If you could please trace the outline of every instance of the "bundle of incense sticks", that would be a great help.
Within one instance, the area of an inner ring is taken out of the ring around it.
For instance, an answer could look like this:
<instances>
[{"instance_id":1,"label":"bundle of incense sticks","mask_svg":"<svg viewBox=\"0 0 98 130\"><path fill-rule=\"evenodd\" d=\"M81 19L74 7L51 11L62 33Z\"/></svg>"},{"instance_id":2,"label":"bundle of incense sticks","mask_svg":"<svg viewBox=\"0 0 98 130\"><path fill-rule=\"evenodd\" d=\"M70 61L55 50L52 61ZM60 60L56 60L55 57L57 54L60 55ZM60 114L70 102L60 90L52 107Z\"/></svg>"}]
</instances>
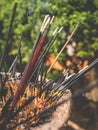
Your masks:
<instances>
[{"instance_id":1,"label":"bundle of incense sticks","mask_svg":"<svg viewBox=\"0 0 98 130\"><path fill-rule=\"evenodd\" d=\"M19 43L18 52L11 66L8 71L9 72L2 72L2 68L3 68L6 61L5 54L7 47L11 31L13 21L14 21L15 14L16 10L16 6L17 4L16 3L13 10L13 14L11 17L11 22L10 20L7 42L5 43L5 47L3 53L0 54L1 58L0 67L0 129L6 130L11 130L16 128L17 127L21 128L21 127L25 129L28 128L36 126L41 123L51 120L51 115L55 109L58 105L58 99L60 99L67 89L74 85L78 80L81 76L87 72L97 64L98 64L98 58L96 59L90 64L84 68L80 71L76 73L69 75L69 71L70 67L66 69L65 69L58 75L56 76L59 78L51 79L47 79L47 76L53 66L58 58L65 48L75 33L78 27L78 25L77 24L73 31L69 37L66 41L64 45L58 54L53 63L47 71L44 67L45 65L44 60L50 48L56 39L63 28L64 27L57 27L49 39L48 34L51 28L51 25L54 19L54 16L46 15L44 19L34 46L33 46L31 55L25 68L23 73L21 72L17 73L16 70L16 66L18 58L20 61L20 66L22 61L21 57L21 53L22 49L21 45L22 35Z\"/></svg>"}]
</instances>

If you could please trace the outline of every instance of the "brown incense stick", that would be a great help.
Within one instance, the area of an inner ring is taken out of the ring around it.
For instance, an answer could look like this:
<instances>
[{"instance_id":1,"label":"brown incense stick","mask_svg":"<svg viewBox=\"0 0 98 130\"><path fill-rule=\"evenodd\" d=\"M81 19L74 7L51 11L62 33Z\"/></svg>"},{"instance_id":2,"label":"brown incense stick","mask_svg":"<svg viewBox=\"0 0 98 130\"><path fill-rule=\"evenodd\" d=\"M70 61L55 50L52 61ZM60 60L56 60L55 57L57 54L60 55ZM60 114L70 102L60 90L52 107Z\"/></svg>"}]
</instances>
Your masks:
<instances>
[{"instance_id":1,"label":"brown incense stick","mask_svg":"<svg viewBox=\"0 0 98 130\"><path fill-rule=\"evenodd\" d=\"M49 73L52 68L59 57L67 45L71 39L72 37L75 33L78 27L78 25L76 25L75 29L73 31L66 42L65 43L63 47L60 51L55 59L47 71L47 75Z\"/></svg>"},{"instance_id":2,"label":"brown incense stick","mask_svg":"<svg viewBox=\"0 0 98 130\"><path fill-rule=\"evenodd\" d=\"M45 34L43 35L39 38L38 43L37 43L35 48L32 53L28 63L24 71L24 74L21 80L18 88L15 94L12 107L14 108L16 104L19 99L20 96L22 96L27 85L29 79L32 73L33 70L34 72L34 66L37 61L39 55L45 42L46 38ZM46 16L43 23L41 27L41 30L40 30L43 34L44 32L44 31L50 21L50 17L48 16Z\"/></svg>"}]
</instances>

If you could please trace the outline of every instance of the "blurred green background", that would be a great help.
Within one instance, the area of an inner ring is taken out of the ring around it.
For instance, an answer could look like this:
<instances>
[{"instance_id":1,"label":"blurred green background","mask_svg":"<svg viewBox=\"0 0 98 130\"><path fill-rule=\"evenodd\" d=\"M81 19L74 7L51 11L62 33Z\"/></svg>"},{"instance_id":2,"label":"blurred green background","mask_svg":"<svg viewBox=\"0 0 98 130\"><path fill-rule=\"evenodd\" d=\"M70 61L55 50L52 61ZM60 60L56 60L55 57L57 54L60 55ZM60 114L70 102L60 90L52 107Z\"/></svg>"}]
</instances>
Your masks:
<instances>
[{"instance_id":1,"label":"blurred green background","mask_svg":"<svg viewBox=\"0 0 98 130\"><path fill-rule=\"evenodd\" d=\"M10 52L9 55L16 55L17 53L19 41L22 32L23 34L22 44L23 46L22 52L23 54L23 62L27 62L29 56L33 45L34 44L44 17L46 14L50 14L55 16L55 19L52 26L51 32L53 32L55 27L59 26L63 26L64 28L62 33L58 39L56 40L56 44L53 45L50 51L50 52L55 54L56 56L58 52L61 45L62 46L65 40L65 33L70 34L77 23L79 23L79 27L78 31L74 37L75 38L73 38L76 43L77 47L76 48L76 56L82 58L89 59L96 56L97 55L95 55L98 50L98 30L97 32L98 26L98 0L55 0L57 1L51 0L1 0L0 5L0 48L3 49L6 39L6 35L7 37L9 23L12 12L13 7L15 2L19 3L18 4L18 5L13 26L10 38L9 47ZM61 55L60 61L63 61L66 56L66 52Z\"/></svg>"}]
</instances>

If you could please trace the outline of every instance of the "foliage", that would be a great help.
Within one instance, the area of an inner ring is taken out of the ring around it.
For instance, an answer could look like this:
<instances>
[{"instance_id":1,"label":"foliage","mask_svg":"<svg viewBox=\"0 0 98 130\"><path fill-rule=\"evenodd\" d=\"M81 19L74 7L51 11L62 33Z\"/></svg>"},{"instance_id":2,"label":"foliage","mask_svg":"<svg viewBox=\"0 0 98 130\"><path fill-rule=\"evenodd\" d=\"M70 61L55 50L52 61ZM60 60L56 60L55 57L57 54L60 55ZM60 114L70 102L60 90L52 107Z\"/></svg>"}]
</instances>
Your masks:
<instances>
[{"instance_id":1,"label":"foliage","mask_svg":"<svg viewBox=\"0 0 98 130\"><path fill-rule=\"evenodd\" d=\"M43 19L45 15L46 14L50 14L55 16L54 25L53 23L51 33L58 26L63 26L64 28L61 34L52 47L50 51L52 54L53 52L56 56L58 52L61 47L64 43L65 39L65 35L67 32L68 36L72 31L76 24L79 24L79 28L77 33L76 34L73 39L74 39L77 44L77 51L76 55L79 57L86 58L94 57L95 52L98 51L98 30L97 32L98 24L98 4L97 0L69 0L55 0L57 1L49 0L23 0L25 1L19 0L3 0L0 4L0 44L1 48L3 48L5 43L6 37L8 30L9 23L12 12L13 7L15 2L19 3L18 4L17 10L12 31L10 41L10 48L11 52L10 55L16 55L21 34L23 33L22 45L23 45L22 53L27 55L23 55L24 57L24 61L27 61L29 54L30 56L31 49L35 41L37 36ZM64 56L63 54L62 60L64 60Z\"/></svg>"}]
</instances>

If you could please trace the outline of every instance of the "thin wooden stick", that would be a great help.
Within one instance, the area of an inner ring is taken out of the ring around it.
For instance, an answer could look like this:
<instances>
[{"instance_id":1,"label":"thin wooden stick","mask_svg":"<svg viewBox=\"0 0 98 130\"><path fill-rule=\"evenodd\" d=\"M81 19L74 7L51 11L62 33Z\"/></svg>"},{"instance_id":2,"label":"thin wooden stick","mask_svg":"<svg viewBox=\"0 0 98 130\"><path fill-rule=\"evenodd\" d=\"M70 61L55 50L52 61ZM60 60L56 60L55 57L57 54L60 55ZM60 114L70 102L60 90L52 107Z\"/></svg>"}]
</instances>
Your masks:
<instances>
[{"instance_id":1,"label":"thin wooden stick","mask_svg":"<svg viewBox=\"0 0 98 130\"><path fill-rule=\"evenodd\" d=\"M59 57L69 42L76 31L78 27L78 25L76 25L75 29L73 31L66 42L65 43L63 47L60 51L55 59L47 71L47 75L49 73L52 68Z\"/></svg>"},{"instance_id":2,"label":"thin wooden stick","mask_svg":"<svg viewBox=\"0 0 98 130\"><path fill-rule=\"evenodd\" d=\"M87 130L83 128L78 125L70 120L69 120L67 124L68 126L75 130Z\"/></svg>"}]
</instances>

